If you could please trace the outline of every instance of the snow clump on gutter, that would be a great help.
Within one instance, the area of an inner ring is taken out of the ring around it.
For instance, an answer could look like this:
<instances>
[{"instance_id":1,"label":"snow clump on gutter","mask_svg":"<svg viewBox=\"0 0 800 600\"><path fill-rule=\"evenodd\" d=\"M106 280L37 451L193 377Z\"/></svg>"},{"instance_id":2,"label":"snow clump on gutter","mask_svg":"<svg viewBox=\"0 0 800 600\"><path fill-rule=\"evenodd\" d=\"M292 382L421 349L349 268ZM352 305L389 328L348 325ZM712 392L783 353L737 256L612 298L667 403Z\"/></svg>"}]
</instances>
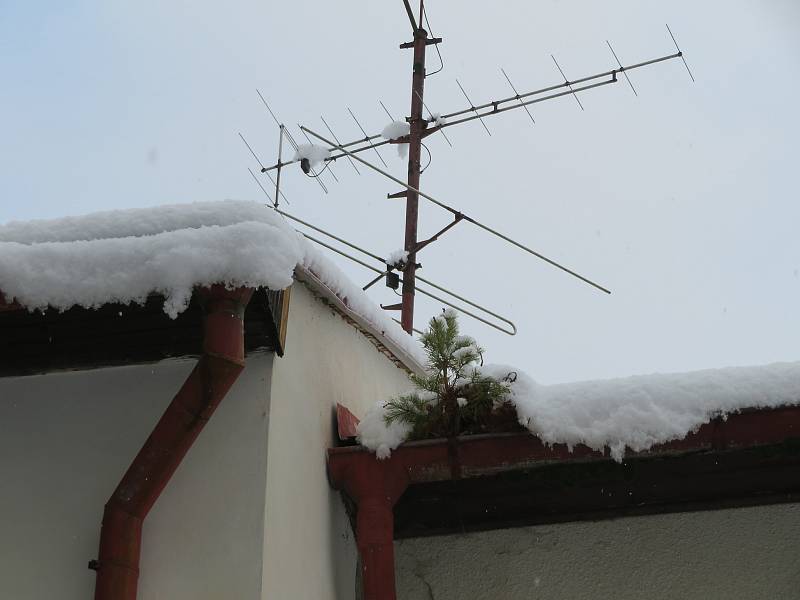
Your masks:
<instances>
[{"instance_id":1,"label":"snow clump on gutter","mask_svg":"<svg viewBox=\"0 0 800 600\"><path fill-rule=\"evenodd\" d=\"M714 369L683 373L642 375L625 378L541 386L519 369L501 365L488 365L480 368L481 374L501 379L512 374L510 401L514 404L520 423L547 444L566 444L571 448L581 443L599 452L608 447L614 460L621 462L627 448L638 453L655 445L681 439L716 417L723 417L747 409L761 409L800 404L800 361L761 366ZM359 424L359 442L377 453L379 458L387 456L410 435L410 426L396 422L388 427L384 420L383 403L378 403Z\"/></svg>"}]
</instances>

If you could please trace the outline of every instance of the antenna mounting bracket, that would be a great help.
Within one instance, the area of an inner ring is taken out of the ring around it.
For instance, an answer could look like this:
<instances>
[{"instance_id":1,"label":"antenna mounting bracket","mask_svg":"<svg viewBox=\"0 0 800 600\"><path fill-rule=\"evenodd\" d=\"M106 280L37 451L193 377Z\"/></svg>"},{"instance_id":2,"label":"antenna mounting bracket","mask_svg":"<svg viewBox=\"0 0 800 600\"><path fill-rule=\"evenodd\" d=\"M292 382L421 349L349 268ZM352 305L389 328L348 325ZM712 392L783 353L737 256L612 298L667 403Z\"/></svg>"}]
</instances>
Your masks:
<instances>
[{"instance_id":1,"label":"antenna mounting bracket","mask_svg":"<svg viewBox=\"0 0 800 600\"><path fill-rule=\"evenodd\" d=\"M433 45L437 44L442 43L443 39L441 38L430 38L426 40L425 45ZM399 48L403 49L414 48L414 42L408 42L400 44Z\"/></svg>"},{"instance_id":2,"label":"antenna mounting bracket","mask_svg":"<svg viewBox=\"0 0 800 600\"><path fill-rule=\"evenodd\" d=\"M400 281L400 277L398 273L392 272L391 271L386 273L386 287L396 290L399 288Z\"/></svg>"}]
</instances>

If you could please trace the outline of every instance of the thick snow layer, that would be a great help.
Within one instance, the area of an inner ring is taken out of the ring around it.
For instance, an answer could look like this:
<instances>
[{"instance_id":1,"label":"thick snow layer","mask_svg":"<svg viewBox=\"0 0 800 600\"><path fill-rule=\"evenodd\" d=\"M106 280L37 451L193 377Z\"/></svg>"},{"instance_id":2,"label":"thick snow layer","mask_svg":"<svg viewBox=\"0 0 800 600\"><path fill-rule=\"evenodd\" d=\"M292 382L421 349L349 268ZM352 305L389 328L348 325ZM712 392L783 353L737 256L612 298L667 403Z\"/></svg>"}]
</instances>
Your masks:
<instances>
[{"instance_id":1,"label":"thick snow layer","mask_svg":"<svg viewBox=\"0 0 800 600\"><path fill-rule=\"evenodd\" d=\"M571 446L584 444L598 451L608 447L613 458L621 462L627 447L634 451L646 450L655 445L682 438L717 416L724 416L748 408L766 408L800 404L800 362L750 367L740 367L671 374L657 374L600 381L590 381L546 386L540 385L518 369L500 365L482 366L482 373L501 379L512 373L516 375L511 394L520 422L547 444L563 443ZM381 449L384 456L404 440L399 437L404 429L394 426L381 428L383 413L380 405L363 419L367 424L362 432L359 428L360 442L372 450Z\"/></svg>"},{"instance_id":2,"label":"thick snow layer","mask_svg":"<svg viewBox=\"0 0 800 600\"><path fill-rule=\"evenodd\" d=\"M399 249L393 251L389 253L386 259L388 265L394 265L400 262L405 262L408 257L408 251L404 249Z\"/></svg>"},{"instance_id":3,"label":"thick snow layer","mask_svg":"<svg viewBox=\"0 0 800 600\"><path fill-rule=\"evenodd\" d=\"M354 313L418 362L424 362L421 346L407 334L355 284L273 210L256 202L221 201L102 212L79 217L11 223L0 226L0 288L8 301L14 300L30 310L53 308L64 310L76 305L92 309L107 303L143 302L149 294L159 293L166 297L164 311L174 318L186 307L195 286L223 283L233 286L263 286L277 291L291 285L295 268L307 269Z\"/></svg>"},{"instance_id":4,"label":"thick snow layer","mask_svg":"<svg viewBox=\"0 0 800 600\"><path fill-rule=\"evenodd\" d=\"M264 206L255 202L243 202L226 201L222 202L202 202L96 212L88 215L7 223L0 225L0 242L16 242L27 244L46 242L65 242L151 235L181 229L231 225L247 221L262 221L266 220ZM273 223L280 221L273 219L266 221Z\"/></svg>"},{"instance_id":5,"label":"thick snow layer","mask_svg":"<svg viewBox=\"0 0 800 600\"><path fill-rule=\"evenodd\" d=\"M394 140L410 134L410 123L403 121L393 121L383 128L381 135L385 140Z\"/></svg>"},{"instance_id":6,"label":"thick snow layer","mask_svg":"<svg viewBox=\"0 0 800 600\"><path fill-rule=\"evenodd\" d=\"M397 421L387 425L384 418L383 402L378 402L365 416L359 423L357 427L357 436L359 443L375 452L378 459L384 459L389 457L392 451L406 440L411 431L411 425Z\"/></svg>"},{"instance_id":7,"label":"thick snow layer","mask_svg":"<svg viewBox=\"0 0 800 600\"><path fill-rule=\"evenodd\" d=\"M53 307L64 311L74 305L93 308L112 302L143 302L149 294L156 292L165 295L165 312L174 318L187 306L194 286L221 283L232 285L265 286L276 290L291 285L293 270L303 256L303 240L283 219L263 206L244 202L219 202L168 206L149 209L111 211L80 217L26 223L12 223L0 229L0 288L7 297L32 310Z\"/></svg>"},{"instance_id":8,"label":"thick snow layer","mask_svg":"<svg viewBox=\"0 0 800 600\"><path fill-rule=\"evenodd\" d=\"M330 157L330 151L324 147L313 144L302 144L298 146L295 154L293 160L308 159L311 167L314 168Z\"/></svg>"},{"instance_id":9,"label":"thick snow layer","mask_svg":"<svg viewBox=\"0 0 800 600\"><path fill-rule=\"evenodd\" d=\"M394 140L410 134L410 125L408 122L400 121L391 121L383 130L381 134L384 139L389 140ZM406 158L408 151L408 143L397 144L397 151L400 158Z\"/></svg>"}]
</instances>

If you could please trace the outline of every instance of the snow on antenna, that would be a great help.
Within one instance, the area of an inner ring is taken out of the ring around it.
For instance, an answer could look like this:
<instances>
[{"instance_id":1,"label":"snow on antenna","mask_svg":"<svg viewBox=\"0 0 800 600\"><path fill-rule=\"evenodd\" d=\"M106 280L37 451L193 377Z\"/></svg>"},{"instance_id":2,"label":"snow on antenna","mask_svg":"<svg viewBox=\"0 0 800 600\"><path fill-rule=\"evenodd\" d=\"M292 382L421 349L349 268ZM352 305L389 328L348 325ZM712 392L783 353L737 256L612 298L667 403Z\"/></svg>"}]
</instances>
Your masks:
<instances>
[{"instance_id":1,"label":"snow on antenna","mask_svg":"<svg viewBox=\"0 0 800 600\"><path fill-rule=\"evenodd\" d=\"M285 136L297 154L299 150L299 146L283 123L279 121L264 97L258 89L256 89L257 94L275 122L279 129L279 134L278 157L276 165L270 168L277 169L275 185L276 189L275 196L275 207L278 207L278 196L284 197L280 190L280 186L281 168L286 165L303 160L298 158L285 163L282 160L282 143ZM326 195L328 191L326 186L319 177L314 168L310 167L311 176L316 180ZM266 172L262 164L261 172ZM255 155L248 145L248 149ZM245 139L239 134L243 141Z\"/></svg>"},{"instance_id":2,"label":"snow on antenna","mask_svg":"<svg viewBox=\"0 0 800 600\"><path fill-rule=\"evenodd\" d=\"M505 71L501 70L514 95L475 106L459 81L455 81L469 104L468 108L441 115L431 113L424 100L425 67L426 47L433 44L442 60L438 47L443 38L429 37L423 22L430 28L423 0L419 1L419 18L415 19L409 0L402 0L413 32L413 41L400 44L400 49L413 49L411 99L408 134L392 139L382 139L382 134L368 135L352 111L348 111L365 137L342 144L324 120L325 125L334 140L329 140L302 125L300 130L328 145L331 153L323 159L327 164L345 156L357 171L355 160L402 186L402 191L388 194L389 198L406 198L405 239L404 248L408 258L399 265L387 265L386 273L374 268L380 275L364 287L369 287L385 275L389 287L395 287L400 277L391 272L393 267L402 272L402 303L383 308L401 311L401 325L409 334L413 331L414 299L416 289L417 253L463 220L468 222L563 271L605 293L611 293L606 288L519 242L441 202L420 190L422 139L438 131L450 142L443 129L478 119L491 137L484 118L523 107L533 123L534 119L529 107L534 104L573 95L581 110L585 110L578 93L617 83L619 73L623 75L634 93L639 96L628 75L629 71L680 58L693 82L694 77L669 25L667 29L677 52L626 66L622 64L610 43L606 42L618 66L606 71L570 80L566 75L553 54L551 58L565 82L520 93ZM373 150L386 167L378 148L387 144L408 144L408 175L405 183L359 156L362 152ZM430 238L420 242L417 237L419 196L450 212L455 219ZM280 155L276 164L265 168L248 144L251 152L267 175L300 159L283 162ZM259 91L259 95L279 126L279 122ZM357 262L362 262L338 250L330 248ZM428 111L429 119L423 117L423 107ZM392 118L385 106L380 102L387 114ZM489 311L495 317L508 321Z\"/></svg>"}]
</instances>

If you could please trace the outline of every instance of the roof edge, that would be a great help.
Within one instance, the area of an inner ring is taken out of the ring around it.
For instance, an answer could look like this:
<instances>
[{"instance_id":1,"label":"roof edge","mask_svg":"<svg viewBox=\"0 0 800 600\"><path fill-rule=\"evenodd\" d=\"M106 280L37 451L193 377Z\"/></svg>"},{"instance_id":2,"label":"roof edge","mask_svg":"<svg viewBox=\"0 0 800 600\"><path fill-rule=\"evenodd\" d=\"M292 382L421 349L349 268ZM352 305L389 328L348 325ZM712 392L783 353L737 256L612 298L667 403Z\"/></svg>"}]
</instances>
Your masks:
<instances>
[{"instance_id":1,"label":"roof edge","mask_svg":"<svg viewBox=\"0 0 800 600\"><path fill-rule=\"evenodd\" d=\"M342 298L311 270L299 265L295 270L295 278L306 286L318 297L332 307L350 324L368 338L371 343L397 365L411 373L421 375L425 373L424 366L387 335L361 315L351 309Z\"/></svg>"},{"instance_id":2,"label":"roof edge","mask_svg":"<svg viewBox=\"0 0 800 600\"><path fill-rule=\"evenodd\" d=\"M387 461L398 460L410 466L411 482L450 480L455 468L458 472L457 478L479 477L490 474L551 464L603 460L613 460L608 446L600 452L582 444L571 447L564 443L548 444L528 431L458 436L450 439L438 438L405 442L393 450ZM715 417L681 438L653 446L647 450L635 451L628 448L622 461L639 458L733 450L782 443L788 440L800 440L800 406L788 405L772 408L750 408L722 417ZM357 456L379 461L373 451L361 445L328 448L328 464L360 460Z\"/></svg>"}]
</instances>

